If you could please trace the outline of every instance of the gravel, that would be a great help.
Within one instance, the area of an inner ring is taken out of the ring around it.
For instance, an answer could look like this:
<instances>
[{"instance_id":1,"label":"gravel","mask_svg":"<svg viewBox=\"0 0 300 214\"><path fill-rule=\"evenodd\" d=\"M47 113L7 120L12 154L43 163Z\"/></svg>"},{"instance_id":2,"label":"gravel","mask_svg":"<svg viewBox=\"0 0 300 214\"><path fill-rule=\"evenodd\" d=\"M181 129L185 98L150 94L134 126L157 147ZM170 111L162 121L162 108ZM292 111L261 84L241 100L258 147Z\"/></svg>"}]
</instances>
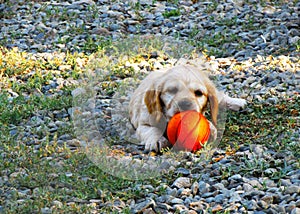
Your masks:
<instances>
[{"instance_id":1,"label":"gravel","mask_svg":"<svg viewBox=\"0 0 300 214\"><path fill-rule=\"evenodd\" d=\"M154 35L195 45L216 56L203 57L203 62L212 68L211 75L220 89L235 97L242 97L250 103L257 102L261 104L277 105L283 100L299 100L300 86L300 63L299 59L300 23L300 3L292 1L279 5L258 1L224 1L216 3L212 1L179 1L179 5L167 1L132 1L84 0L76 1L70 0L25 3L21 0L13 4L0 3L0 44L8 48L16 47L20 50L32 53L37 58L51 57L55 53L82 51L89 53L95 51L95 46L89 46L89 41L100 46L107 40L115 41L136 35ZM118 143L111 147L113 151L122 151L123 156L118 163L131 164L138 166L145 163L145 176L155 173L174 171L175 178L171 180L162 179L158 187L138 185L135 190L145 193L143 198L126 201L119 200L104 204L97 198L89 200L90 204L98 204L102 207L110 206L118 212L128 206L131 213L209 213L213 212L248 213L287 213L296 214L300 213L300 179L299 160L290 152L279 153L263 145L242 146L243 141L234 154L228 155L227 149L217 149L213 157L224 157L219 161L204 161L194 154L183 154L180 160L162 156L149 156L143 153L143 148L134 142L124 147L124 143L133 138L134 133L127 121L126 108L130 94L124 96L116 93L114 98L101 87L112 80L103 80L93 87L97 93L96 98L84 102L85 110L82 105L66 109L53 111L51 116L34 116L18 127L12 127L10 131L11 137L21 133L18 137L28 145L34 145L37 152L41 141L46 141L46 133L55 134L59 128L71 126L70 119L79 108L82 112L82 124L75 124L77 139L68 133L58 136L57 142L62 145L66 143L72 150L85 145L81 135L87 136L93 142L103 138L114 141L118 136ZM124 66L133 70L143 76L151 71L176 64L176 59L161 57L160 53L153 52L149 59L138 62L129 62ZM80 85L81 81L61 78L54 81L43 88L43 94L64 85ZM113 81L128 86L131 92L141 77L135 78L130 75L121 77L112 75ZM35 189L17 189L3 197L8 200L11 194L18 194L21 199L35 194ZM27 175L25 170L0 176L0 185L9 179ZM119 168L112 168L114 157L109 156L112 165L106 163L110 168L103 169L118 176L126 176L131 173L132 168L122 174L116 174ZM294 127L289 144L299 144L300 128ZM73 97L79 97L86 94L85 87L79 87L71 92ZM76 127L80 129L83 125L89 125L89 132L82 134ZM276 181L272 176L284 170L285 175ZM53 213L50 207L43 207L40 213ZM261 163L277 163L267 167L259 169ZM61 207L63 203L55 199L53 206ZM88 201L70 201L70 207L73 202L85 204ZM61 66L57 70L67 70L71 68ZM285 170L275 166L281 164L286 166ZM92 159L96 164L104 159ZM159 160L163 162L158 165L151 165ZM70 177L73 173L65 172L65 176ZM11 91L12 98L19 95ZM247 113L252 114L251 109L246 109ZM175 10L179 15L171 15ZM158 189L166 189L162 194ZM150 169L150 165L159 169ZM0 213L4 209L1 204Z\"/></svg>"},{"instance_id":2,"label":"gravel","mask_svg":"<svg viewBox=\"0 0 300 214\"><path fill-rule=\"evenodd\" d=\"M226 54L240 60L258 55L265 55L279 53L286 48L291 56L296 56L295 50L300 38L299 27L299 3L289 2L280 6L256 4L254 0L248 3L240 1L228 1L216 4L215 2L205 2L179 1L179 5L164 1L121 1L117 3L109 1L90 1L48 1L47 4L37 3L24 4L20 2L8 6L2 3L3 13L0 25L1 30L0 39L5 40L5 44L9 47L18 47L23 50L35 52L46 51L64 51L69 50L73 51L84 50L88 39L98 42L100 37L109 37L116 39L133 34L167 35L185 40L193 39L197 42L214 42L218 44L216 40L225 39L224 44L208 46L204 43L203 47L213 51L224 50ZM178 11L177 16L171 11ZM243 49L239 48L242 44Z\"/></svg>"}]
</instances>

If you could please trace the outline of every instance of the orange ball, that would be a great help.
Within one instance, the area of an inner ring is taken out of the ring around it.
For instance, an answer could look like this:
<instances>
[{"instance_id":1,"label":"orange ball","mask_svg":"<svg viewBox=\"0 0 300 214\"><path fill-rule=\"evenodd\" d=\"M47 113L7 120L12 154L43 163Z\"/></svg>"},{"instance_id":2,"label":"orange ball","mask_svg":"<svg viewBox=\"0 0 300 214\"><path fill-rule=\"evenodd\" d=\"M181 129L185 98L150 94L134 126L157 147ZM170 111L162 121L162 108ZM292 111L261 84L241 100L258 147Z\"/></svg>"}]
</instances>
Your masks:
<instances>
[{"instance_id":1,"label":"orange ball","mask_svg":"<svg viewBox=\"0 0 300 214\"><path fill-rule=\"evenodd\" d=\"M200 113L191 110L189 111L181 112L174 115L170 120L167 127L167 135L170 142L176 150L195 151L200 150L203 146L208 140L210 135L210 128L208 120Z\"/></svg>"}]
</instances>

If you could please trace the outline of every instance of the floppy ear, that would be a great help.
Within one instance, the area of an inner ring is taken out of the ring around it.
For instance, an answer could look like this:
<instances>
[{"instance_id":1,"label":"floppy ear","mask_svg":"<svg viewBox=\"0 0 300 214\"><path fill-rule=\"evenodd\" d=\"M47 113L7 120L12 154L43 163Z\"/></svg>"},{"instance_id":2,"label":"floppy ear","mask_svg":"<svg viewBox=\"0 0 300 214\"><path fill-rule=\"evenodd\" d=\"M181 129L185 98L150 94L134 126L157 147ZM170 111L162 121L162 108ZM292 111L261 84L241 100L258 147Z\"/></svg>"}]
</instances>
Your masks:
<instances>
[{"instance_id":1,"label":"floppy ear","mask_svg":"<svg viewBox=\"0 0 300 214\"><path fill-rule=\"evenodd\" d=\"M147 107L149 113L154 115L157 122L161 119L162 115L162 107L160 98L161 92L153 89L149 90L145 93L144 101Z\"/></svg>"},{"instance_id":2,"label":"floppy ear","mask_svg":"<svg viewBox=\"0 0 300 214\"><path fill-rule=\"evenodd\" d=\"M210 105L210 109L212 121L215 126L217 126L218 107L218 100L217 93L216 89L210 81L206 86L208 91L208 97Z\"/></svg>"}]
</instances>

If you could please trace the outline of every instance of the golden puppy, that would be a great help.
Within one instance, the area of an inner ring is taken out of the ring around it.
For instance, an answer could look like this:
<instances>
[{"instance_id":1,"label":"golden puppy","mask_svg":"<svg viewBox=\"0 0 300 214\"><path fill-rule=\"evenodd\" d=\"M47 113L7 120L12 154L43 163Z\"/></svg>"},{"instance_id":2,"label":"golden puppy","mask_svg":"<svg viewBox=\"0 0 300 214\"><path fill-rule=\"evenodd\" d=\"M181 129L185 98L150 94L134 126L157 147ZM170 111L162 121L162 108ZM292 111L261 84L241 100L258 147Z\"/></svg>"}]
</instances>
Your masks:
<instances>
[{"instance_id":1,"label":"golden puppy","mask_svg":"<svg viewBox=\"0 0 300 214\"><path fill-rule=\"evenodd\" d=\"M209 102L212 123L210 123L211 135L215 139L217 131L215 127L217 124L218 106L220 101L225 102L229 109L238 110L246 104L246 100L235 98L231 98L224 94L217 91L214 85L202 70L192 65L179 65L172 68L150 73L141 83L132 96L129 105L130 121L136 129L136 134L138 139L145 147L145 151L158 151L170 145L164 134L166 129L167 123L173 115L179 112L189 110L194 110L204 114Z\"/></svg>"}]
</instances>

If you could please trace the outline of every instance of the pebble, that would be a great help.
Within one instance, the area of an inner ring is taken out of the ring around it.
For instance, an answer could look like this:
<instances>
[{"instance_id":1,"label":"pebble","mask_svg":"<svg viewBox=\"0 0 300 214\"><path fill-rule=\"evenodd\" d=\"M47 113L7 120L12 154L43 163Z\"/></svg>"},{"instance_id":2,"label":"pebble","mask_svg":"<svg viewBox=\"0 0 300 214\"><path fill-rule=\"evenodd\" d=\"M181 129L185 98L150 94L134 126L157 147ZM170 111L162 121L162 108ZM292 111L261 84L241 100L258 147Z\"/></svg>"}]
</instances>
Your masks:
<instances>
[{"instance_id":1,"label":"pebble","mask_svg":"<svg viewBox=\"0 0 300 214\"><path fill-rule=\"evenodd\" d=\"M292 208L291 214L300 214L300 208L296 207L293 209Z\"/></svg>"},{"instance_id":2,"label":"pebble","mask_svg":"<svg viewBox=\"0 0 300 214\"><path fill-rule=\"evenodd\" d=\"M135 205L134 206L131 210L132 213L138 213L142 212L151 206L155 204L155 202L153 200L149 199L146 200Z\"/></svg>"},{"instance_id":3,"label":"pebble","mask_svg":"<svg viewBox=\"0 0 300 214\"><path fill-rule=\"evenodd\" d=\"M200 194L204 194L208 192L209 192L210 188L210 185L209 184L202 181L200 181L198 185L199 187L199 192Z\"/></svg>"},{"instance_id":4,"label":"pebble","mask_svg":"<svg viewBox=\"0 0 300 214\"><path fill-rule=\"evenodd\" d=\"M42 207L41 212L43 214L51 214L52 213L52 209L51 209L47 207L43 208Z\"/></svg>"},{"instance_id":5,"label":"pebble","mask_svg":"<svg viewBox=\"0 0 300 214\"><path fill-rule=\"evenodd\" d=\"M199 189L199 185L198 182L194 182L191 187L191 191L193 195L196 195L197 194Z\"/></svg>"},{"instance_id":6,"label":"pebble","mask_svg":"<svg viewBox=\"0 0 300 214\"><path fill-rule=\"evenodd\" d=\"M52 205L56 208L62 208L63 207L63 203L59 201L55 200L52 202Z\"/></svg>"},{"instance_id":7,"label":"pebble","mask_svg":"<svg viewBox=\"0 0 300 214\"><path fill-rule=\"evenodd\" d=\"M300 194L300 186L291 185L291 186L286 187L285 191L284 189L285 194L292 194L297 193L295 194Z\"/></svg>"},{"instance_id":8,"label":"pebble","mask_svg":"<svg viewBox=\"0 0 300 214\"><path fill-rule=\"evenodd\" d=\"M177 188L190 187L191 187L192 183L191 185L191 181L190 178L184 177L180 177L176 179L172 185L173 186Z\"/></svg>"}]
</instances>

